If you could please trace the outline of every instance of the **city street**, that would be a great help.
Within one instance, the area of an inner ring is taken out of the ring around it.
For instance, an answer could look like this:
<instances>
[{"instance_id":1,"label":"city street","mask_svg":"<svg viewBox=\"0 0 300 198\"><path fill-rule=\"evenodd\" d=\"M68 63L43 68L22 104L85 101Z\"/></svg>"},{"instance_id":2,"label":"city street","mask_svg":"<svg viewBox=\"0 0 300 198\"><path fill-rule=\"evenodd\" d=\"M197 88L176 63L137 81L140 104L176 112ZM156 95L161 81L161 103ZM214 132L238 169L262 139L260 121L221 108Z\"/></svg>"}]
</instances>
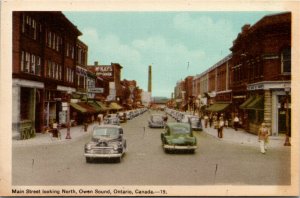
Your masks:
<instances>
[{"instance_id":1,"label":"city street","mask_svg":"<svg viewBox=\"0 0 300 198\"><path fill-rule=\"evenodd\" d=\"M290 148L284 147L274 148L270 149L266 155L260 154L258 146L244 145L237 144L221 141L214 137L204 132L195 132L198 142L198 148L195 154L165 154L161 146L160 137L161 129L150 129L147 125L147 121L151 112L147 112L122 125L124 129L124 135L127 140L128 150L121 163L116 163L108 161L96 161L93 163L86 163L83 153L84 144L89 141L90 136L83 136L73 141L60 144L13 146L12 153L12 185L19 185L125 185L221 185L225 184L240 185L290 185L290 163L291 159L290 152ZM173 121L169 116L169 122Z\"/></svg>"}]
</instances>

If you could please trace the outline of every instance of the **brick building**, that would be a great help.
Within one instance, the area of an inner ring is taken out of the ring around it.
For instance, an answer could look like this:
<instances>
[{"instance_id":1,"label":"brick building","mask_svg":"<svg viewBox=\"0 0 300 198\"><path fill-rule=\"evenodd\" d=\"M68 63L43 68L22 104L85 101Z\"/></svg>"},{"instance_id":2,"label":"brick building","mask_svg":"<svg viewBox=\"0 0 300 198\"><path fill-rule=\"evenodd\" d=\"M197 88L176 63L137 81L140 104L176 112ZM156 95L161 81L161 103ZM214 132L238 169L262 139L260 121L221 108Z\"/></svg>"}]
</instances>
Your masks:
<instances>
[{"instance_id":1,"label":"brick building","mask_svg":"<svg viewBox=\"0 0 300 198\"><path fill-rule=\"evenodd\" d=\"M77 39L82 33L60 12L19 12L15 11L13 14L13 50L12 73L13 83L12 87L13 95L13 117L12 119L13 131L17 131L25 124L37 132L39 132L56 120L65 119L59 116L61 108L62 102L66 97L67 94L75 91L74 79L76 66L76 56L77 52L76 47Z\"/></svg>"},{"instance_id":2,"label":"brick building","mask_svg":"<svg viewBox=\"0 0 300 198\"><path fill-rule=\"evenodd\" d=\"M282 104L286 101L286 95L290 93L291 67L291 13L281 13L279 14L269 15L264 17L252 26L248 25L243 26L241 31L234 42L231 49L233 56L232 60L233 62L233 80L232 84L233 94L233 102L238 112L242 117L246 129L252 133L256 133L261 122L264 121L271 127L273 136L286 131L286 111L281 108ZM288 98L290 102L290 95Z\"/></svg>"}]
</instances>

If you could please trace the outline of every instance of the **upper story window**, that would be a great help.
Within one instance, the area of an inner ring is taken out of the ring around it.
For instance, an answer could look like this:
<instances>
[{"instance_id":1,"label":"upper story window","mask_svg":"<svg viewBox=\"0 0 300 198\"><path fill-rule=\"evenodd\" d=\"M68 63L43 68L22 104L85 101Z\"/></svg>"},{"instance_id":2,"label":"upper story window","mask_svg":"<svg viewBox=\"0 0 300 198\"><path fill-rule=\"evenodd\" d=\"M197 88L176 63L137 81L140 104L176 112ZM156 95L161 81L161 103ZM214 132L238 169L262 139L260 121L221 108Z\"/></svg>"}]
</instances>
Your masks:
<instances>
[{"instance_id":1,"label":"upper story window","mask_svg":"<svg viewBox=\"0 0 300 198\"><path fill-rule=\"evenodd\" d=\"M74 59L74 45L70 44L72 43L67 42L66 45L66 56L71 58Z\"/></svg>"},{"instance_id":2,"label":"upper story window","mask_svg":"<svg viewBox=\"0 0 300 198\"><path fill-rule=\"evenodd\" d=\"M26 35L32 39L36 40L40 40L42 32L42 27L40 23L31 16L24 14L22 16L22 33Z\"/></svg>"},{"instance_id":3,"label":"upper story window","mask_svg":"<svg viewBox=\"0 0 300 198\"><path fill-rule=\"evenodd\" d=\"M45 76L48 78L50 78L58 80L62 80L62 65L61 65L50 60L47 60L46 63Z\"/></svg>"},{"instance_id":4,"label":"upper story window","mask_svg":"<svg viewBox=\"0 0 300 198\"><path fill-rule=\"evenodd\" d=\"M58 52L61 52L62 41L62 37L59 34L49 31L47 33L46 45L48 45L46 46Z\"/></svg>"},{"instance_id":5,"label":"upper story window","mask_svg":"<svg viewBox=\"0 0 300 198\"><path fill-rule=\"evenodd\" d=\"M41 57L31 53L23 51L21 51L21 63L20 61L21 67L21 71L27 73L34 75L42 76L41 75Z\"/></svg>"},{"instance_id":6,"label":"upper story window","mask_svg":"<svg viewBox=\"0 0 300 198\"><path fill-rule=\"evenodd\" d=\"M281 53L281 63L282 73L291 73L291 49L290 47L288 48L284 48Z\"/></svg>"}]
</instances>

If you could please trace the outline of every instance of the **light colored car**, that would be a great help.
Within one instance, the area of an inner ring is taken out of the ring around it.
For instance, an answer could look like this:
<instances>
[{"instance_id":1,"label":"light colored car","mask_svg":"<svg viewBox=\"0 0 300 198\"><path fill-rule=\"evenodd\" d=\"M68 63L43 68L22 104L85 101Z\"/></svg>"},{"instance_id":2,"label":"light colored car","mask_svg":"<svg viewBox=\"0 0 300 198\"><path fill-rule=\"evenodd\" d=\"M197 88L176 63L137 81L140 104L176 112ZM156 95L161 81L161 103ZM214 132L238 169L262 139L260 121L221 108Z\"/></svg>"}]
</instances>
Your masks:
<instances>
[{"instance_id":1,"label":"light colored car","mask_svg":"<svg viewBox=\"0 0 300 198\"><path fill-rule=\"evenodd\" d=\"M202 131L202 125L201 121L198 116L192 115L184 115L182 119L179 121L183 123L188 123L192 126L191 127L193 130Z\"/></svg>"},{"instance_id":2,"label":"light colored car","mask_svg":"<svg viewBox=\"0 0 300 198\"><path fill-rule=\"evenodd\" d=\"M165 152L178 151L187 151L191 153L194 153L197 148L197 141L196 137L194 137L193 133L189 124L185 123L167 123L163 133L161 133L161 139L163 148Z\"/></svg>"},{"instance_id":3,"label":"light colored car","mask_svg":"<svg viewBox=\"0 0 300 198\"><path fill-rule=\"evenodd\" d=\"M92 162L93 159L98 158L112 158L117 160L117 162L120 162L122 157L125 153L127 147L125 138L123 136L123 130L120 126L112 125L100 125L93 128L91 141L84 145L84 155L86 158L86 162Z\"/></svg>"},{"instance_id":4,"label":"light colored car","mask_svg":"<svg viewBox=\"0 0 300 198\"><path fill-rule=\"evenodd\" d=\"M148 119L148 126L151 128L162 128L164 127L163 114L152 114L150 117L149 121Z\"/></svg>"}]
</instances>

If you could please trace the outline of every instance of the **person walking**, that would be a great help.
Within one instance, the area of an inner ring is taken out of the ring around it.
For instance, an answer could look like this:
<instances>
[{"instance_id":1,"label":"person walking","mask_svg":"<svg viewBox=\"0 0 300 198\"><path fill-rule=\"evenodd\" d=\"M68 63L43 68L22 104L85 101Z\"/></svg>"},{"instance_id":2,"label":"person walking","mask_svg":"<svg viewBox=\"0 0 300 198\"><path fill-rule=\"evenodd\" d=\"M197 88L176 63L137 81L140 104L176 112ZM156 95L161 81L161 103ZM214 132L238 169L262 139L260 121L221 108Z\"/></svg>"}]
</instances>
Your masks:
<instances>
[{"instance_id":1,"label":"person walking","mask_svg":"<svg viewBox=\"0 0 300 198\"><path fill-rule=\"evenodd\" d=\"M258 133L258 139L260 143L260 150L262 154L265 154L266 153L267 145L270 133L270 130L269 129L264 122L263 122L260 127Z\"/></svg>"},{"instance_id":2,"label":"person walking","mask_svg":"<svg viewBox=\"0 0 300 198\"><path fill-rule=\"evenodd\" d=\"M205 128L207 128L208 124L208 123L209 118L206 113L204 117Z\"/></svg>"},{"instance_id":3,"label":"person walking","mask_svg":"<svg viewBox=\"0 0 300 198\"><path fill-rule=\"evenodd\" d=\"M209 123L210 129L212 127L213 119L212 112L209 117Z\"/></svg>"},{"instance_id":4,"label":"person walking","mask_svg":"<svg viewBox=\"0 0 300 198\"><path fill-rule=\"evenodd\" d=\"M239 122L240 120L239 121L238 115L235 115L233 122L235 131L239 130L238 129Z\"/></svg>"},{"instance_id":5,"label":"person walking","mask_svg":"<svg viewBox=\"0 0 300 198\"><path fill-rule=\"evenodd\" d=\"M218 136L219 138L223 138L223 133L224 121L223 117L220 117L218 124Z\"/></svg>"}]
</instances>

